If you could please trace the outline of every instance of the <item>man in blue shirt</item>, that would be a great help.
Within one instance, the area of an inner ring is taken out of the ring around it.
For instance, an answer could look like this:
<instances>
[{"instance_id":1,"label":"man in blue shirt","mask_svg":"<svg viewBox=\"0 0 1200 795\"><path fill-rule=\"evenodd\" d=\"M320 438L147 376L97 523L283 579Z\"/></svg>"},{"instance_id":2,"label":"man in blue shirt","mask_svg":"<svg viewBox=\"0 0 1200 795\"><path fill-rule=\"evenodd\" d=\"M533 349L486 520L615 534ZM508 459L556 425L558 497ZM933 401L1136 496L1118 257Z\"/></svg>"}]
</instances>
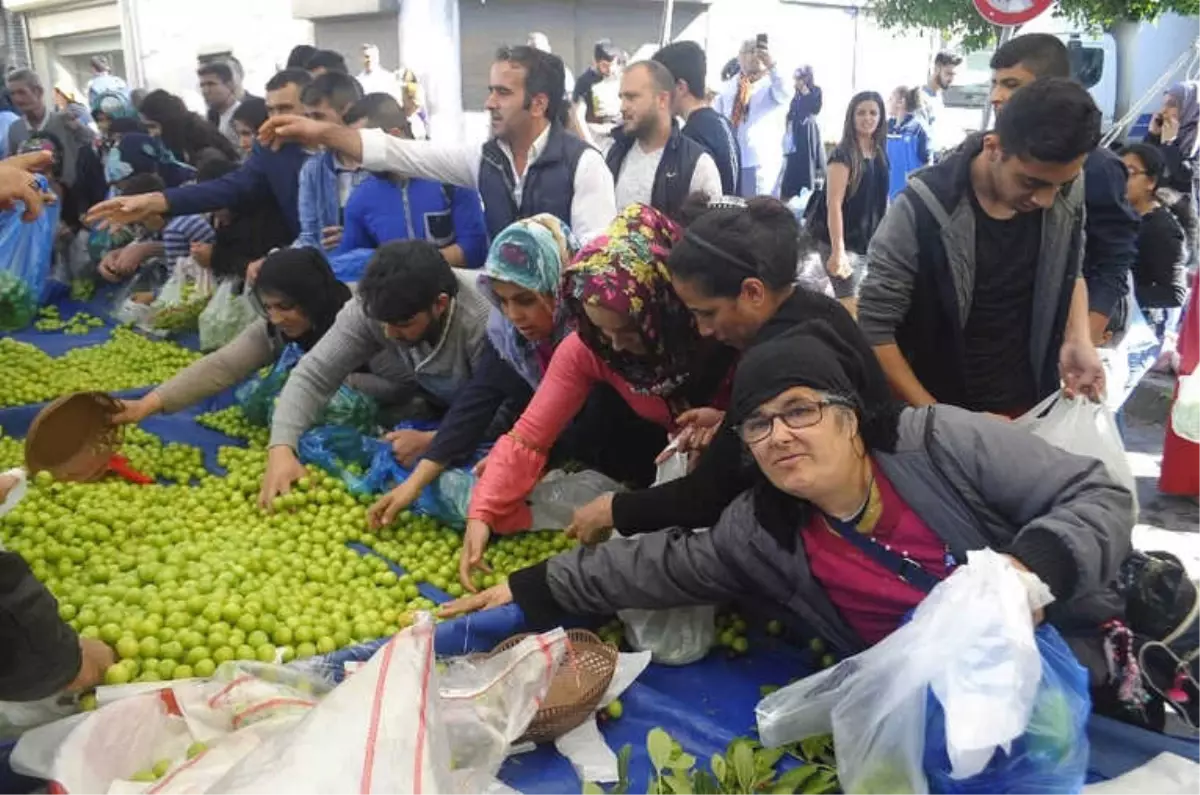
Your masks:
<instances>
[{"instance_id":1,"label":"man in blue shirt","mask_svg":"<svg viewBox=\"0 0 1200 795\"><path fill-rule=\"evenodd\" d=\"M368 259L377 247L392 240L421 239L434 243L451 267L478 268L487 254L488 239L480 196L476 190L418 178L405 178L394 173L369 174L354 191L346 205L341 242L330 258L334 273L344 282L357 282ZM354 129L381 129L391 135L410 140L413 135L403 108L391 95L381 92L367 95L352 107L345 116L346 125Z\"/></svg>"},{"instance_id":2,"label":"man in blue shirt","mask_svg":"<svg viewBox=\"0 0 1200 795\"><path fill-rule=\"evenodd\" d=\"M97 204L88 212L88 225L103 221L125 225L141 222L153 215L191 215L271 200L275 200L292 234L299 235L298 191L300 171L308 154L298 144L287 144L274 149L256 144L252 153L238 170L216 180L138 196L118 197ZM268 82L266 100L268 116L293 115L301 112L300 91L312 81L305 70L288 69L278 73ZM248 280L253 281L254 272L248 272Z\"/></svg>"}]
</instances>

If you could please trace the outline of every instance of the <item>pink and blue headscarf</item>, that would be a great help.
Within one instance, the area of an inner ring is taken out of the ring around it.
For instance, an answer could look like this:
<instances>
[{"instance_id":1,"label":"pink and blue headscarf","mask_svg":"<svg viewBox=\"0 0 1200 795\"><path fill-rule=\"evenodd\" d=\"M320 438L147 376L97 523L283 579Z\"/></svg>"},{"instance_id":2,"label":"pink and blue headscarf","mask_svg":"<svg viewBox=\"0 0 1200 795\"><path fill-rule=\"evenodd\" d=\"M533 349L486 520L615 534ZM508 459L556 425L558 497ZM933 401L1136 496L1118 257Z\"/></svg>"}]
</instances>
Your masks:
<instances>
[{"instance_id":1,"label":"pink and blue headscarf","mask_svg":"<svg viewBox=\"0 0 1200 795\"><path fill-rule=\"evenodd\" d=\"M514 222L504 229L493 240L478 281L481 289L495 307L490 315L487 331L489 339L501 358L508 363L535 389L540 382L547 354L569 331L566 314L557 298L562 271L575 255L579 246L569 227L554 216L544 213ZM492 288L492 281L510 283L546 296L555 301L554 328L551 339L537 343L527 340L507 319L499 309L499 300Z\"/></svg>"}]
</instances>

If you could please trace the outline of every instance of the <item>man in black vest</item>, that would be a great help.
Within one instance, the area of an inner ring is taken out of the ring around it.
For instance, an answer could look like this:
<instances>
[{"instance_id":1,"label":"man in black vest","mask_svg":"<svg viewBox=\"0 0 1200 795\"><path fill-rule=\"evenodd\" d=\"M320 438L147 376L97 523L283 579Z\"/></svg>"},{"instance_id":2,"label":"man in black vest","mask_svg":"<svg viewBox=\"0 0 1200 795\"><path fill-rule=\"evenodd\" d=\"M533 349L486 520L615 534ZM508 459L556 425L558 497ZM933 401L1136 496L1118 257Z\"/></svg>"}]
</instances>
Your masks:
<instances>
[{"instance_id":1,"label":"man in black vest","mask_svg":"<svg viewBox=\"0 0 1200 795\"><path fill-rule=\"evenodd\" d=\"M273 145L292 140L336 150L360 162L369 171L384 171L478 189L483 200L488 233L493 237L515 220L546 212L568 223L583 242L601 233L616 215L612 176L598 152L564 130L557 121L563 96L564 66L559 57L524 46L501 48L491 68L487 104L493 137L482 145L458 146L395 138L378 129L357 131L296 116L269 119L262 129L263 140Z\"/></svg>"},{"instance_id":2,"label":"man in black vest","mask_svg":"<svg viewBox=\"0 0 1200 795\"><path fill-rule=\"evenodd\" d=\"M723 194L720 175L712 156L698 143L682 135L671 114L671 100L675 82L670 70L656 61L642 61L629 66L622 75L620 92L623 126L613 131L614 142L605 159L614 176L617 207L624 207L634 203L649 204L668 215L675 215L689 194L699 192L713 198Z\"/></svg>"}]
</instances>

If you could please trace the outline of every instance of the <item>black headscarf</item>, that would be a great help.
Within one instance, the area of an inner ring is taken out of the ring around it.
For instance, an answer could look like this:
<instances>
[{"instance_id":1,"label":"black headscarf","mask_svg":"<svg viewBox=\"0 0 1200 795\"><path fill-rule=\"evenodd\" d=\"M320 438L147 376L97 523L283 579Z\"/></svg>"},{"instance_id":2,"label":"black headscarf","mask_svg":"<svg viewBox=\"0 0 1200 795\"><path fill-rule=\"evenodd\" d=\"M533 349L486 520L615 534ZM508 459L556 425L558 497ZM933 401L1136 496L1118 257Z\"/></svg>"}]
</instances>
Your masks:
<instances>
[{"instance_id":1,"label":"black headscarf","mask_svg":"<svg viewBox=\"0 0 1200 795\"><path fill-rule=\"evenodd\" d=\"M824 321L815 320L803 323L749 350L741 360L734 381L729 422L736 424L745 420L760 406L789 389L802 386L848 399L858 415L861 435L868 451L894 451L897 439L897 426L900 406L895 400L872 398L871 385L884 376L875 356L865 356L848 341L843 339Z\"/></svg>"},{"instance_id":2,"label":"black headscarf","mask_svg":"<svg viewBox=\"0 0 1200 795\"><path fill-rule=\"evenodd\" d=\"M891 398L880 399L878 391L872 388L884 375L873 353L838 335L825 321L814 320L802 323L750 349L741 360L735 377L730 410L725 421L734 424L742 422L761 406L789 389L802 386L847 399L858 416L860 433L867 452L893 452L897 444L899 415L902 405ZM785 548L793 548L797 529L807 521L809 504L778 490L760 473L754 492L756 518Z\"/></svg>"},{"instance_id":3,"label":"black headscarf","mask_svg":"<svg viewBox=\"0 0 1200 795\"><path fill-rule=\"evenodd\" d=\"M325 256L318 250L308 247L279 249L265 258L254 286L256 297L264 292L282 296L303 310L311 323L310 329L302 338L294 340L306 352L316 344L332 325L338 313L351 296L350 288L337 280ZM269 325L269 330L273 335L277 331Z\"/></svg>"}]
</instances>

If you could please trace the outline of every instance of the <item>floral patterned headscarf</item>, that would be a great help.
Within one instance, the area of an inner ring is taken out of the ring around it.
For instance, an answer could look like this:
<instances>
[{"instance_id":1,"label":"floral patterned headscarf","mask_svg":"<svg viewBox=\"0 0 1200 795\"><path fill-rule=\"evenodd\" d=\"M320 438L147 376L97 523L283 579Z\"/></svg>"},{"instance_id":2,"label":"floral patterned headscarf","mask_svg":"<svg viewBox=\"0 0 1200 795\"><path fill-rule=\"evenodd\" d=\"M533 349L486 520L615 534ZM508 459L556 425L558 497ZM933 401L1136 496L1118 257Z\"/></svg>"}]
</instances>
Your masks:
<instances>
[{"instance_id":1,"label":"floral patterned headscarf","mask_svg":"<svg viewBox=\"0 0 1200 795\"><path fill-rule=\"evenodd\" d=\"M642 204L633 204L621 212L604 233L585 246L564 274L562 290L564 304L582 341L637 392L667 397L688 378L700 339L692 315L673 290L665 263L671 248L683 235L680 226L657 210ZM584 310L585 306L600 307L634 318L648 353L638 355L613 350L606 336L591 323Z\"/></svg>"}]
</instances>

